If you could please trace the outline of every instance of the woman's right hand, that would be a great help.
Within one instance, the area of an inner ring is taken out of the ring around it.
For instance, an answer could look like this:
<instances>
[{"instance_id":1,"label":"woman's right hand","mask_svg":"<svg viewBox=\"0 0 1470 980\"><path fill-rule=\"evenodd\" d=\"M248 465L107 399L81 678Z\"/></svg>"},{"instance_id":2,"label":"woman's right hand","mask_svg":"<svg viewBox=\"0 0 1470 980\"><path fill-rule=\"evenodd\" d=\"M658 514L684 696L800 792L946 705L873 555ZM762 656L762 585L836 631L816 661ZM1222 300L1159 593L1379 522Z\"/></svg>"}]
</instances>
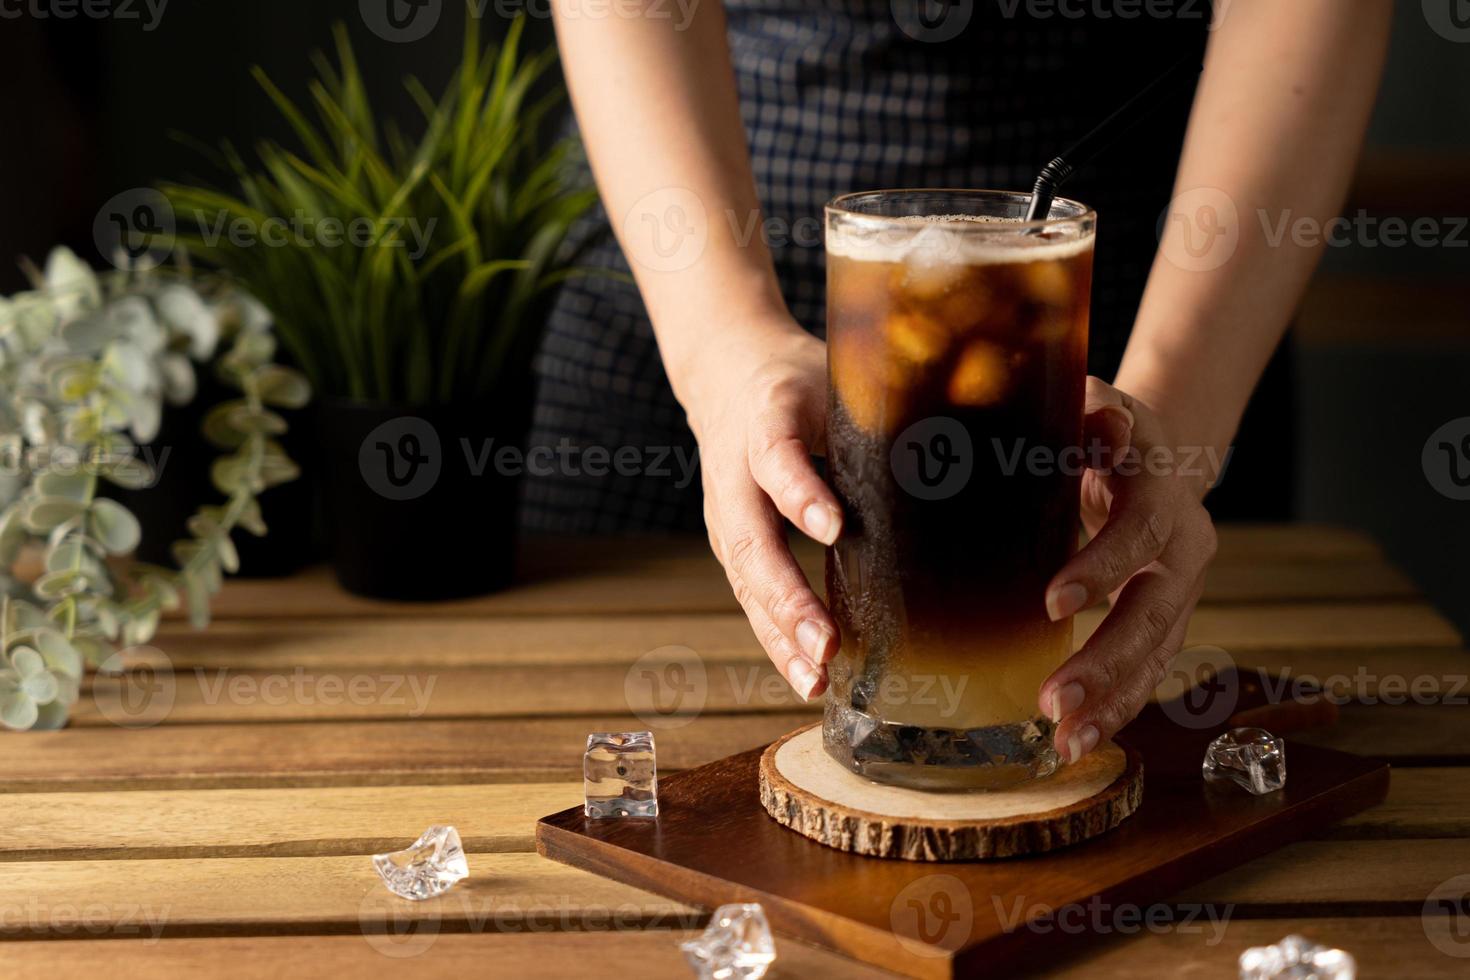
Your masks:
<instances>
[{"instance_id":1,"label":"woman's right hand","mask_svg":"<svg viewBox=\"0 0 1470 980\"><path fill-rule=\"evenodd\" d=\"M747 332L716 356L705 356L692 376L681 379L681 397L700 450L705 519L710 543L756 635L777 669L805 700L820 694L827 685L826 663L835 655L839 643L836 623L813 590L788 547L783 515L814 540L830 545L840 533L843 515L834 495L811 463L812 454L821 455L825 423L827 376L825 345L783 314Z\"/></svg>"}]
</instances>

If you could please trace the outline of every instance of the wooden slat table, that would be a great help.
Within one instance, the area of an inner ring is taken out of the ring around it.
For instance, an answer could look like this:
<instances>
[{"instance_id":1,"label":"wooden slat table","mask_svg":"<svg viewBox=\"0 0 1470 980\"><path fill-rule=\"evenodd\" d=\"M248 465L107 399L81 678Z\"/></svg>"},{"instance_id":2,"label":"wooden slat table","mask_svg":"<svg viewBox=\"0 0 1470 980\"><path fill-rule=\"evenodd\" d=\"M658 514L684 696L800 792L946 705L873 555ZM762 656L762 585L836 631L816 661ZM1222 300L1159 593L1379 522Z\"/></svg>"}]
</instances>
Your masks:
<instances>
[{"instance_id":1,"label":"wooden slat table","mask_svg":"<svg viewBox=\"0 0 1470 980\"><path fill-rule=\"evenodd\" d=\"M701 911L537 857L532 838L534 819L580 800L580 754L587 731L657 726L661 769L685 769L770 740L815 716L777 681L701 541L527 542L522 586L491 597L437 605L378 604L343 595L320 569L283 581L230 582L206 633L171 621L156 640L165 657L129 679L91 681L67 731L6 736L0 761L0 969L5 977L231 975L247 977L453 975L688 975L676 943L704 923ZM1328 527L1228 527L1188 642L1223 647L1238 664L1316 679L1354 694L1335 728L1302 738L1393 761L1393 787L1387 804L1176 896L1157 896L1172 911L1207 908L1195 927L1100 936L1053 972L1084 977L1233 977L1239 951L1296 932L1352 950L1364 976L1460 977L1470 972L1465 893L1424 913L1427 896L1470 869L1470 658L1458 633L1362 535ZM366 855L405 844L438 821L458 826L473 876L439 900L414 905L393 898L379 884ZM774 977L887 976L817 948L781 939ZM672 716L640 670L693 656L704 669L703 690ZM807 547L799 557L815 575L821 554Z\"/></svg>"}]
</instances>

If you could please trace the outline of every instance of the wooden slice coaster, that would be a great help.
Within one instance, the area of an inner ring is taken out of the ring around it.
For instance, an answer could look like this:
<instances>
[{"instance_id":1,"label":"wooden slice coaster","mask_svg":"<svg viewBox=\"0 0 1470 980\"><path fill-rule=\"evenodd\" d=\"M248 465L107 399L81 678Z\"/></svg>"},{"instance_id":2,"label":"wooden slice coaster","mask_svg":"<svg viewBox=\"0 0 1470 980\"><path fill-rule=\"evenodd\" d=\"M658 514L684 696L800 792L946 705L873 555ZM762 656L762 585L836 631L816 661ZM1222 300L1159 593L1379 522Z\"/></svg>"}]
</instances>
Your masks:
<instances>
[{"instance_id":1,"label":"wooden slice coaster","mask_svg":"<svg viewBox=\"0 0 1470 980\"><path fill-rule=\"evenodd\" d=\"M842 767L824 752L820 723L784 735L764 751L759 766L760 797L766 810L777 822L827 846L864 855L920 861L948 861L999 858L1039 853L1081 842L1113 829L1137 809L1143 794L1143 763L1138 751L1107 742L1075 765L1061 767L1053 776L1014 788L981 792L928 792L875 783Z\"/></svg>"}]
</instances>

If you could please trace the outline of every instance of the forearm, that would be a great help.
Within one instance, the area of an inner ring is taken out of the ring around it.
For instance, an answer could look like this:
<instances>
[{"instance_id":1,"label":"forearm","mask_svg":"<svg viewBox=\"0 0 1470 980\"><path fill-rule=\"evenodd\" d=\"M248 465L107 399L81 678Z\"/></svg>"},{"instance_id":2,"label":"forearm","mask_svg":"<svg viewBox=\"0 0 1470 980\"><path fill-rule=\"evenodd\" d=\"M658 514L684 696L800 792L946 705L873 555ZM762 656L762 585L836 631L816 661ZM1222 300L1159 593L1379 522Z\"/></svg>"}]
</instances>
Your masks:
<instances>
[{"instance_id":1,"label":"forearm","mask_svg":"<svg viewBox=\"0 0 1470 980\"><path fill-rule=\"evenodd\" d=\"M769 252L760 233L760 213L741 120L721 3L695 4L684 23L659 4L648 8L662 16L578 17L576 8L558 1L552 7L571 98L606 210L644 298L674 391L686 408L696 367L720 362L721 352L758 343L781 323L784 309Z\"/></svg>"},{"instance_id":2,"label":"forearm","mask_svg":"<svg viewBox=\"0 0 1470 980\"><path fill-rule=\"evenodd\" d=\"M1336 216L1346 192L1378 85L1392 8L1387 0L1235 0L1211 39L1176 182L1175 197L1116 384L1150 402L1169 422L1178 444L1226 450L1253 389L1285 330L1320 255L1321 245L1294 243L1289 227L1305 218L1319 228ZM1201 208L1215 208L1221 228L1235 227L1238 237L1222 233L1209 246L1210 214Z\"/></svg>"}]
</instances>

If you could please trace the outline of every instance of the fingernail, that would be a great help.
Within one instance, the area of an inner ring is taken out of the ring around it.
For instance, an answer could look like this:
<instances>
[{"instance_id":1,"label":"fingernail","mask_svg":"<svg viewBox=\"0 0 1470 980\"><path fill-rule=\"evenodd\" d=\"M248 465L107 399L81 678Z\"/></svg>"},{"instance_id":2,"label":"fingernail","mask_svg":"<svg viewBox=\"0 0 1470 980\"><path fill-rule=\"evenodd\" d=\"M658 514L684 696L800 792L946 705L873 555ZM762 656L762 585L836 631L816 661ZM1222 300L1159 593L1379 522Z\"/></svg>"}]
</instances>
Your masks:
<instances>
[{"instance_id":1,"label":"fingernail","mask_svg":"<svg viewBox=\"0 0 1470 980\"><path fill-rule=\"evenodd\" d=\"M1074 764L1095 747L1099 739L1099 733L1096 727L1092 725L1088 725L1083 728L1068 738L1068 764Z\"/></svg>"},{"instance_id":2,"label":"fingernail","mask_svg":"<svg viewBox=\"0 0 1470 980\"><path fill-rule=\"evenodd\" d=\"M790 662L788 668L788 678L793 687L804 701L809 701L814 690L821 680L821 673L819 669L814 667L801 657L796 657Z\"/></svg>"},{"instance_id":3,"label":"fingernail","mask_svg":"<svg viewBox=\"0 0 1470 980\"><path fill-rule=\"evenodd\" d=\"M801 650L813 664L823 664L830 658L833 635L831 631L814 620L803 620L796 630L796 640Z\"/></svg>"},{"instance_id":4,"label":"fingernail","mask_svg":"<svg viewBox=\"0 0 1470 980\"><path fill-rule=\"evenodd\" d=\"M824 504L813 502L805 508L802 515L803 523L808 534L823 544L830 545L835 542L841 528L841 516L836 509Z\"/></svg>"},{"instance_id":5,"label":"fingernail","mask_svg":"<svg viewBox=\"0 0 1470 980\"><path fill-rule=\"evenodd\" d=\"M1068 583L1048 593L1046 597L1046 609L1049 619L1054 622L1073 615L1085 606L1088 597L1086 588L1079 583Z\"/></svg>"},{"instance_id":6,"label":"fingernail","mask_svg":"<svg viewBox=\"0 0 1470 980\"><path fill-rule=\"evenodd\" d=\"M1070 682L1052 690L1051 694L1050 719L1055 724L1059 724L1064 717L1080 708L1085 696L1084 690L1078 682Z\"/></svg>"},{"instance_id":7,"label":"fingernail","mask_svg":"<svg viewBox=\"0 0 1470 980\"><path fill-rule=\"evenodd\" d=\"M1127 427L1131 430L1134 424L1134 417L1131 411L1123 406L1120 405L1111 407L1121 413L1125 420Z\"/></svg>"}]
</instances>

